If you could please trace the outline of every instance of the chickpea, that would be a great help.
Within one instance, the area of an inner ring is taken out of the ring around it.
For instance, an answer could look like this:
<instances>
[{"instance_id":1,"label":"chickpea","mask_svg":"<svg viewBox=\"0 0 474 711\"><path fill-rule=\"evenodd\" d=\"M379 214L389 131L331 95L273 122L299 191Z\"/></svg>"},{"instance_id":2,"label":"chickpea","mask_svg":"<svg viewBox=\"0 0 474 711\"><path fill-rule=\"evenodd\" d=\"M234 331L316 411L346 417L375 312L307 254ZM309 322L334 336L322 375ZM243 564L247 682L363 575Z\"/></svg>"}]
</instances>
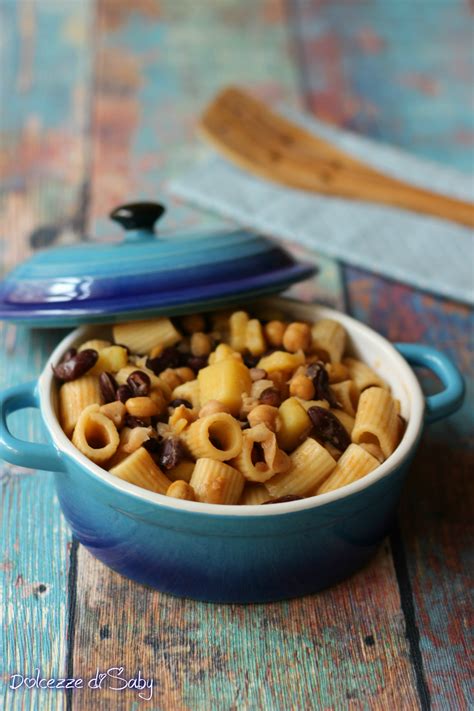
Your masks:
<instances>
[{"instance_id":1,"label":"chickpea","mask_svg":"<svg viewBox=\"0 0 474 711\"><path fill-rule=\"evenodd\" d=\"M187 382L193 380L197 377L194 372L191 368L187 367L180 367L175 369L176 375L180 377L182 383Z\"/></svg>"},{"instance_id":2,"label":"chickpea","mask_svg":"<svg viewBox=\"0 0 474 711\"><path fill-rule=\"evenodd\" d=\"M290 384L290 394L293 396L299 397L306 400L310 400L314 398L315 392L314 384L310 378L304 375L296 375L291 379Z\"/></svg>"},{"instance_id":3,"label":"chickpea","mask_svg":"<svg viewBox=\"0 0 474 711\"><path fill-rule=\"evenodd\" d=\"M277 348L282 346L283 342L283 338L287 325L282 322L277 320L274 320L269 322L265 325L264 330L265 336L270 346Z\"/></svg>"},{"instance_id":4,"label":"chickpea","mask_svg":"<svg viewBox=\"0 0 474 711\"><path fill-rule=\"evenodd\" d=\"M278 408L270 405L261 404L253 408L248 415L247 419L251 427L255 426L262 423L266 425L268 429L274 432L278 431L280 424Z\"/></svg>"},{"instance_id":5,"label":"chickpea","mask_svg":"<svg viewBox=\"0 0 474 711\"><path fill-rule=\"evenodd\" d=\"M159 374L159 380L163 383L172 391L177 387L183 383L182 379L173 368L168 368Z\"/></svg>"},{"instance_id":6,"label":"chickpea","mask_svg":"<svg viewBox=\"0 0 474 711\"><path fill-rule=\"evenodd\" d=\"M311 332L310 328L307 324L299 322L292 322L287 328L283 337L283 345L286 350L290 352L296 352L300 350L307 351L310 349L311 343Z\"/></svg>"},{"instance_id":7,"label":"chickpea","mask_svg":"<svg viewBox=\"0 0 474 711\"><path fill-rule=\"evenodd\" d=\"M202 332L197 332L192 334L191 339L191 351L194 356L208 356L212 349L212 341L209 335Z\"/></svg>"},{"instance_id":8,"label":"chickpea","mask_svg":"<svg viewBox=\"0 0 474 711\"><path fill-rule=\"evenodd\" d=\"M144 396L142 397L133 397L128 399L125 404L126 409L129 415L139 418L143 418L155 416L160 414L158 406L151 397Z\"/></svg>"},{"instance_id":9,"label":"chickpea","mask_svg":"<svg viewBox=\"0 0 474 711\"><path fill-rule=\"evenodd\" d=\"M184 500L192 501L196 501L194 490L192 486L183 480L177 480L171 484L168 488L166 492L166 496L168 496Z\"/></svg>"},{"instance_id":10,"label":"chickpea","mask_svg":"<svg viewBox=\"0 0 474 711\"><path fill-rule=\"evenodd\" d=\"M167 400L161 388L157 387L153 387L149 394L149 397L155 404L158 410L158 415L163 414L167 409Z\"/></svg>"},{"instance_id":11,"label":"chickpea","mask_svg":"<svg viewBox=\"0 0 474 711\"><path fill-rule=\"evenodd\" d=\"M195 314L186 316L181 319L181 324L185 332L191 334L204 331L205 327L205 320L203 316L199 314Z\"/></svg>"}]
</instances>

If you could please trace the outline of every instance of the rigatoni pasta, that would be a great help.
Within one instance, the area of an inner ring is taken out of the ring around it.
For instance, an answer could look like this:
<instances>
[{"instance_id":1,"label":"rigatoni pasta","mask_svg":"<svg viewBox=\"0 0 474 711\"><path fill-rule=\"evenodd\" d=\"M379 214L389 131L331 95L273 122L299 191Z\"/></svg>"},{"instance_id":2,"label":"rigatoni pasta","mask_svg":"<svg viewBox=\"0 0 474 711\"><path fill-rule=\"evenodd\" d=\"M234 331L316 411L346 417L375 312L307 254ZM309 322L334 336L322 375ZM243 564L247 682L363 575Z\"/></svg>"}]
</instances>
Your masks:
<instances>
[{"instance_id":1,"label":"rigatoni pasta","mask_svg":"<svg viewBox=\"0 0 474 711\"><path fill-rule=\"evenodd\" d=\"M150 353L154 348L159 347L164 349L175 344L180 340L181 336L169 318L156 318L154 319L118 324L113 327L113 334L115 343L125 345L132 353L145 354Z\"/></svg>"},{"instance_id":2,"label":"rigatoni pasta","mask_svg":"<svg viewBox=\"0 0 474 711\"><path fill-rule=\"evenodd\" d=\"M312 350L324 361L328 361L332 363L340 363L342 357L345 349L346 341L346 333L344 328L336 321L329 319L321 319L311 327Z\"/></svg>"},{"instance_id":3,"label":"rigatoni pasta","mask_svg":"<svg viewBox=\"0 0 474 711\"><path fill-rule=\"evenodd\" d=\"M258 505L267 502L272 498L264 485L258 483L246 482L239 503L242 505Z\"/></svg>"},{"instance_id":4,"label":"rigatoni pasta","mask_svg":"<svg viewBox=\"0 0 474 711\"><path fill-rule=\"evenodd\" d=\"M84 409L93 404L103 404L102 396L98 378L91 375L85 375L77 379L63 384L59 392L59 416L62 428L68 436L71 436L73 431L80 416Z\"/></svg>"},{"instance_id":5,"label":"rigatoni pasta","mask_svg":"<svg viewBox=\"0 0 474 711\"><path fill-rule=\"evenodd\" d=\"M220 461L227 461L238 455L242 448L242 432L236 420L228 413L217 413L199 419L194 422L185 430L181 436L191 455L195 458L208 457Z\"/></svg>"},{"instance_id":6,"label":"rigatoni pasta","mask_svg":"<svg viewBox=\"0 0 474 711\"><path fill-rule=\"evenodd\" d=\"M287 472L278 474L264 484L272 496L279 497L290 495L306 496L325 480L330 473L336 466L336 462L324 447L314 439L308 438L290 455L291 465Z\"/></svg>"},{"instance_id":7,"label":"rigatoni pasta","mask_svg":"<svg viewBox=\"0 0 474 711\"><path fill-rule=\"evenodd\" d=\"M347 369L349 373L349 379L353 380L360 392L369 387L375 386L383 388L387 388L387 385L383 379L375 373L375 371L366 364L359 360L354 358L345 358L342 363Z\"/></svg>"},{"instance_id":8,"label":"rigatoni pasta","mask_svg":"<svg viewBox=\"0 0 474 711\"><path fill-rule=\"evenodd\" d=\"M373 457L365 450L356 444L351 444L345 451L339 459L336 466L330 475L317 489L314 493L320 494L332 491L353 482L361 478L375 469L379 464L378 460Z\"/></svg>"},{"instance_id":9,"label":"rigatoni pasta","mask_svg":"<svg viewBox=\"0 0 474 711\"><path fill-rule=\"evenodd\" d=\"M270 430L265 424L261 423L243 431L241 451L231 463L236 468L240 471L248 481L263 483L276 474L288 470L290 466L290 460L287 454L278 447L275 433Z\"/></svg>"},{"instance_id":10,"label":"rigatoni pasta","mask_svg":"<svg viewBox=\"0 0 474 711\"><path fill-rule=\"evenodd\" d=\"M334 394L336 399L340 405L340 408L350 416L354 417L357 407L360 395L359 389L353 380L345 380L331 385L331 389Z\"/></svg>"},{"instance_id":11,"label":"rigatoni pasta","mask_svg":"<svg viewBox=\"0 0 474 711\"><path fill-rule=\"evenodd\" d=\"M254 356L261 356L266 350L266 344L263 333L262 325L258 319L251 319L246 323L245 342L245 348Z\"/></svg>"},{"instance_id":12,"label":"rigatoni pasta","mask_svg":"<svg viewBox=\"0 0 474 711\"><path fill-rule=\"evenodd\" d=\"M247 313L243 311L236 311L229 317L230 337L230 345L233 350L240 352L244 352L247 340L247 326L249 321L249 317Z\"/></svg>"},{"instance_id":13,"label":"rigatoni pasta","mask_svg":"<svg viewBox=\"0 0 474 711\"><path fill-rule=\"evenodd\" d=\"M345 428L349 435L352 433L354 426L355 421L353 417L342 410L337 408L329 410L331 413L337 417L337 418Z\"/></svg>"},{"instance_id":14,"label":"rigatoni pasta","mask_svg":"<svg viewBox=\"0 0 474 711\"><path fill-rule=\"evenodd\" d=\"M156 493L165 494L172 483L159 468L147 450L142 446L109 471L119 478Z\"/></svg>"},{"instance_id":15,"label":"rigatoni pasta","mask_svg":"<svg viewBox=\"0 0 474 711\"><path fill-rule=\"evenodd\" d=\"M377 387L371 387L362 393L356 415L355 423L352 432L352 440L357 444L369 443L378 445L386 458L395 450L398 443L399 429L399 424L397 410L394 399L388 391Z\"/></svg>"},{"instance_id":16,"label":"rigatoni pasta","mask_svg":"<svg viewBox=\"0 0 474 711\"><path fill-rule=\"evenodd\" d=\"M241 472L234 468L223 462L208 458L201 458L197 460L189 485L193 488L198 501L209 503L226 504L237 504L240 498L244 486L245 480Z\"/></svg>"},{"instance_id":17,"label":"rigatoni pasta","mask_svg":"<svg viewBox=\"0 0 474 711\"><path fill-rule=\"evenodd\" d=\"M347 336L340 322L325 318L313 324L302 321L285 322L280 314L268 314L268 321L242 310L206 316L190 315L177 319L159 318L113 326L113 338L91 338L71 351L53 369L60 383L58 403L60 424L73 443L85 456L117 477L149 491L177 499L215 504L253 506L290 499L317 496L341 487L370 473L391 455L403 436L405 421L400 415L400 403L394 399L385 381L367 364L345 352Z\"/></svg>"},{"instance_id":18,"label":"rigatoni pasta","mask_svg":"<svg viewBox=\"0 0 474 711\"><path fill-rule=\"evenodd\" d=\"M92 404L83 410L76 424L72 437L73 444L86 456L95 463L103 465L110 460L117 450L119 443L119 435L116 426L107 416L100 412L100 406L97 404Z\"/></svg>"}]
</instances>

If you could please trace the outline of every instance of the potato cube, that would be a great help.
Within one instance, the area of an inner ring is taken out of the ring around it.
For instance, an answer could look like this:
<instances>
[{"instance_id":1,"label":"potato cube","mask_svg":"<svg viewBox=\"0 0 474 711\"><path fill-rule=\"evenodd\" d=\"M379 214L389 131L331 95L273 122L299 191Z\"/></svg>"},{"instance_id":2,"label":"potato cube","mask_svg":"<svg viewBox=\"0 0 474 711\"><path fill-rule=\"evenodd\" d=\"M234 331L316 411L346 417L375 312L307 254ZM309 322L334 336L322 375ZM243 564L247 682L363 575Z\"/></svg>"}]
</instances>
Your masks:
<instances>
[{"instance_id":1,"label":"potato cube","mask_svg":"<svg viewBox=\"0 0 474 711\"><path fill-rule=\"evenodd\" d=\"M289 373L305 363L305 357L303 351L299 351L295 353L290 353L283 351L276 351L268 356L261 358L257 367L264 369L267 373L271 373L275 371L283 371Z\"/></svg>"},{"instance_id":2,"label":"potato cube","mask_svg":"<svg viewBox=\"0 0 474 711\"><path fill-rule=\"evenodd\" d=\"M233 358L229 358L217 362L199 371L198 378L200 389L200 393L201 407L211 400L217 400L229 408L229 412L233 415L238 415L240 409L242 404L242 395L245 393L250 394L252 383L248 368L241 362Z\"/></svg>"},{"instance_id":3,"label":"potato cube","mask_svg":"<svg viewBox=\"0 0 474 711\"><path fill-rule=\"evenodd\" d=\"M219 362L228 358L233 358L241 361L242 359L241 355L236 351L232 349L229 345L225 343L220 343L217 347L214 352L211 353L208 360L209 365Z\"/></svg>"},{"instance_id":4,"label":"potato cube","mask_svg":"<svg viewBox=\"0 0 474 711\"><path fill-rule=\"evenodd\" d=\"M279 409L279 413L281 424L280 430L277 433L277 439L279 447L286 451L292 451L301 441L311 428L311 422L307 413L298 400L294 397L290 397L282 403Z\"/></svg>"},{"instance_id":5,"label":"potato cube","mask_svg":"<svg viewBox=\"0 0 474 711\"><path fill-rule=\"evenodd\" d=\"M104 348L100 350L98 359L94 367L88 373L97 375L105 371L115 373L128 364L128 353L126 348L117 345Z\"/></svg>"}]
</instances>

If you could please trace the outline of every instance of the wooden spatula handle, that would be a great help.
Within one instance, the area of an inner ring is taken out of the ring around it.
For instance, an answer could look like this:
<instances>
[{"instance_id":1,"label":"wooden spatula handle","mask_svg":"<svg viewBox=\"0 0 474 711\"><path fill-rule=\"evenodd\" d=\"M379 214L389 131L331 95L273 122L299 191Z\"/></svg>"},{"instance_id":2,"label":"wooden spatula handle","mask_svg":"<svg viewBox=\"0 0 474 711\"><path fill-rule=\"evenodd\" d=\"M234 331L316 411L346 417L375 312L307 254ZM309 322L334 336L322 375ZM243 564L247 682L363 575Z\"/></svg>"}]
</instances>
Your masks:
<instances>
[{"instance_id":1,"label":"wooden spatula handle","mask_svg":"<svg viewBox=\"0 0 474 711\"><path fill-rule=\"evenodd\" d=\"M266 105L240 89L229 87L220 92L202 114L199 126L200 133L227 157L240 166L267 179L293 187L324 194L385 204L453 221L470 227L474 227L474 204L414 186L381 173L326 141L308 132L282 116L270 111Z\"/></svg>"},{"instance_id":2,"label":"wooden spatula handle","mask_svg":"<svg viewBox=\"0 0 474 711\"><path fill-rule=\"evenodd\" d=\"M308 183L306 187L315 191L355 199L380 203L434 216L459 223L468 226L474 226L474 205L470 203L417 187L412 184L394 179L363 166L365 170L360 171L347 164L346 168L332 174L326 170L325 175L326 185L321 179L321 175L316 176L312 184Z\"/></svg>"},{"instance_id":3,"label":"wooden spatula handle","mask_svg":"<svg viewBox=\"0 0 474 711\"><path fill-rule=\"evenodd\" d=\"M474 205L467 202L426 190L404 183L385 179L380 185L377 194L373 188L365 198L362 185L360 198L376 201L389 205L398 207L456 222L463 225L474 227Z\"/></svg>"}]
</instances>

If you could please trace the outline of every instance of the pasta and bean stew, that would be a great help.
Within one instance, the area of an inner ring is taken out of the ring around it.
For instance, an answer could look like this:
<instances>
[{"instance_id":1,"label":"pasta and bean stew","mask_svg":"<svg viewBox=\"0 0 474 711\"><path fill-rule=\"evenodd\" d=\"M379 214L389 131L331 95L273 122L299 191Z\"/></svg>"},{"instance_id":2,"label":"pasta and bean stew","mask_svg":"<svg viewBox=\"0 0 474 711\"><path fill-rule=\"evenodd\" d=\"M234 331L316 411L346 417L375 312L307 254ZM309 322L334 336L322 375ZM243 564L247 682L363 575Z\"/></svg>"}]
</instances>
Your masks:
<instances>
[{"instance_id":1,"label":"pasta and bean stew","mask_svg":"<svg viewBox=\"0 0 474 711\"><path fill-rule=\"evenodd\" d=\"M115 476L150 491L185 500L219 504L268 504L314 496L338 489L367 475L388 458L397 447L405 429L398 402L378 374L362 361L346 355L346 332L339 322L324 318L315 323L252 318L246 311L193 315L175 319L162 318L114 325L112 340L92 339L69 351L53 369L59 383L59 417L64 432L83 455Z\"/></svg>"}]
</instances>

